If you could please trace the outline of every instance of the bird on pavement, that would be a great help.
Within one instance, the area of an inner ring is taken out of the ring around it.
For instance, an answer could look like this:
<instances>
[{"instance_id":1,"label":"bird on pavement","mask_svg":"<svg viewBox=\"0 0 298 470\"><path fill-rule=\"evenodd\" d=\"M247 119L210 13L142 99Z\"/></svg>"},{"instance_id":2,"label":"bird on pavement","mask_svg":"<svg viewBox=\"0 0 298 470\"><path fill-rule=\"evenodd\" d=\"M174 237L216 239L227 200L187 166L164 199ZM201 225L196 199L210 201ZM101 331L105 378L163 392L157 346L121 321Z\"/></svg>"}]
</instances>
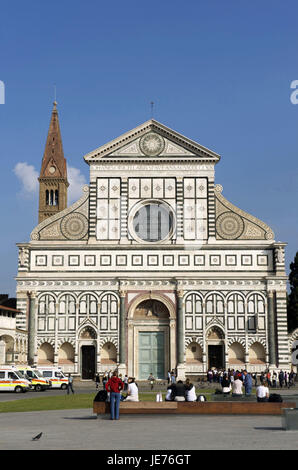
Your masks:
<instances>
[{"instance_id":1,"label":"bird on pavement","mask_svg":"<svg viewBox=\"0 0 298 470\"><path fill-rule=\"evenodd\" d=\"M42 435L42 432L40 433L39 434L32 438L32 442L33 441L39 440Z\"/></svg>"}]
</instances>

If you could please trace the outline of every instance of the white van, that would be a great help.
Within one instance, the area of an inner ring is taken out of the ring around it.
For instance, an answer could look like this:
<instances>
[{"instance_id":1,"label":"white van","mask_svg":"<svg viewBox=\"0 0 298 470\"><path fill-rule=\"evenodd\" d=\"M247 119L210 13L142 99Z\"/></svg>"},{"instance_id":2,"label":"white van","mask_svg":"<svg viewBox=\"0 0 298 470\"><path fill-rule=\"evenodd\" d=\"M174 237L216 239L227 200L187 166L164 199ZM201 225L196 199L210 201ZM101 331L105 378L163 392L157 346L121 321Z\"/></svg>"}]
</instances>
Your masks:
<instances>
[{"instance_id":1,"label":"white van","mask_svg":"<svg viewBox=\"0 0 298 470\"><path fill-rule=\"evenodd\" d=\"M51 388L58 388L63 390L67 389L68 379L63 373L61 368L57 367L39 367L38 365L37 370L40 372L42 376L43 377L51 382Z\"/></svg>"},{"instance_id":2,"label":"white van","mask_svg":"<svg viewBox=\"0 0 298 470\"><path fill-rule=\"evenodd\" d=\"M31 382L32 388L36 391L43 391L48 389L51 385L49 380L43 377L41 373L36 369L31 368L30 366L20 365L19 366L15 366L15 369L25 378Z\"/></svg>"},{"instance_id":3,"label":"white van","mask_svg":"<svg viewBox=\"0 0 298 470\"><path fill-rule=\"evenodd\" d=\"M17 372L16 368L9 366L0 366L0 391L13 391L17 393L29 391L32 386L31 383Z\"/></svg>"}]
</instances>

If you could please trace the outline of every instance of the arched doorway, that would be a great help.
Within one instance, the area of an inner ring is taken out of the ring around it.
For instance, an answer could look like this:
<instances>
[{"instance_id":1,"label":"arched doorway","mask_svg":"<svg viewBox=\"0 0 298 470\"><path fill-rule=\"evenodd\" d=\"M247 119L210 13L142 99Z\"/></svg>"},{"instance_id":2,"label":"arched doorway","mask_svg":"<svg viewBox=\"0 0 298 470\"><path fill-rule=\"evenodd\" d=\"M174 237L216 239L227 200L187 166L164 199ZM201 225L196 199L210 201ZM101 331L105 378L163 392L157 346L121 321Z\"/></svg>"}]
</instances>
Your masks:
<instances>
[{"instance_id":1,"label":"arched doorway","mask_svg":"<svg viewBox=\"0 0 298 470\"><path fill-rule=\"evenodd\" d=\"M156 295L142 296L134 302L129 311L128 346L128 374L134 376L139 380L146 380L151 373L158 379L165 379L167 370L174 366L172 364L175 346L174 329L170 327L175 325L175 321L172 316L173 309L171 304L168 300Z\"/></svg>"},{"instance_id":2,"label":"arched doorway","mask_svg":"<svg viewBox=\"0 0 298 470\"><path fill-rule=\"evenodd\" d=\"M207 333L206 338L207 342L208 360L208 367L211 368L215 367L217 369L221 369L225 368L225 355L224 338L224 334L222 330L214 325Z\"/></svg>"},{"instance_id":3,"label":"arched doorway","mask_svg":"<svg viewBox=\"0 0 298 470\"><path fill-rule=\"evenodd\" d=\"M82 379L87 380L93 379L96 372L96 340L97 336L95 331L91 326L87 326L80 332L80 353L81 375Z\"/></svg>"}]
</instances>

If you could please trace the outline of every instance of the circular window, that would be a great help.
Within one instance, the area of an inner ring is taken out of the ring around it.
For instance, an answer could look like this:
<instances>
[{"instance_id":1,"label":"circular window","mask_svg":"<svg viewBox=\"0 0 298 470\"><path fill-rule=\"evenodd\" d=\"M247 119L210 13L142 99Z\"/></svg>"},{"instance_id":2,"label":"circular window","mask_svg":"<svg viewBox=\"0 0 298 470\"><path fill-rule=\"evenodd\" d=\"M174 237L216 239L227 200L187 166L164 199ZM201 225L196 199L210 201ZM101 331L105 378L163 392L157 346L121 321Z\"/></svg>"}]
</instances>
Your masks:
<instances>
[{"instance_id":1,"label":"circular window","mask_svg":"<svg viewBox=\"0 0 298 470\"><path fill-rule=\"evenodd\" d=\"M150 201L141 204L133 213L131 227L137 239L147 242L157 242L162 241L170 237L173 232L174 220L173 213L170 208L162 202L154 201Z\"/></svg>"}]
</instances>

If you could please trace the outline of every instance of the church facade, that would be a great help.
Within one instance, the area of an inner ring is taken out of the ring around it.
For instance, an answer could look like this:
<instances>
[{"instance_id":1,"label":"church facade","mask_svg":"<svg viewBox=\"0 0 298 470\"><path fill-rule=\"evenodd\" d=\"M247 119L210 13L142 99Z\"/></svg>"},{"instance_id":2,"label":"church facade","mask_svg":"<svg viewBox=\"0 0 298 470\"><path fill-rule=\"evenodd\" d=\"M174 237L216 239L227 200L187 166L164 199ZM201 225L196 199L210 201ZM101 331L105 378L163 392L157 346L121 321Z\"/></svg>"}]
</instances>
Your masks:
<instances>
[{"instance_id":1,"label":"church facade","mask_svg":"<svg viewBox=\"0 0 298 470\"><path fill-rule=\"evenodd\" d=\"M271 228L265 223L240 209L226 199L221 185L215 183L215 167L221 158L218 154L187 138L154 120L150 120L84 156L84 160L90 166L90 183L83 188L82 197L75 203L66 208L67 177L57 113L55 104L40 177L40 223L33 229L29 243L19 243L19 265L17 279L17 308L24 312L17 317L18 327L29 330L29 362L36 364L54 364L85 378L91 378L96 371L101 372L118 367L120 371L141 380L152 374L157 378L165 378L168 370L176 369L179 377L202 374L212 367L262 371L269 367L289 369L290 363L286 305L286 278L284 258L285 243L276 242Z\"/></svg>"}]
</instances>

